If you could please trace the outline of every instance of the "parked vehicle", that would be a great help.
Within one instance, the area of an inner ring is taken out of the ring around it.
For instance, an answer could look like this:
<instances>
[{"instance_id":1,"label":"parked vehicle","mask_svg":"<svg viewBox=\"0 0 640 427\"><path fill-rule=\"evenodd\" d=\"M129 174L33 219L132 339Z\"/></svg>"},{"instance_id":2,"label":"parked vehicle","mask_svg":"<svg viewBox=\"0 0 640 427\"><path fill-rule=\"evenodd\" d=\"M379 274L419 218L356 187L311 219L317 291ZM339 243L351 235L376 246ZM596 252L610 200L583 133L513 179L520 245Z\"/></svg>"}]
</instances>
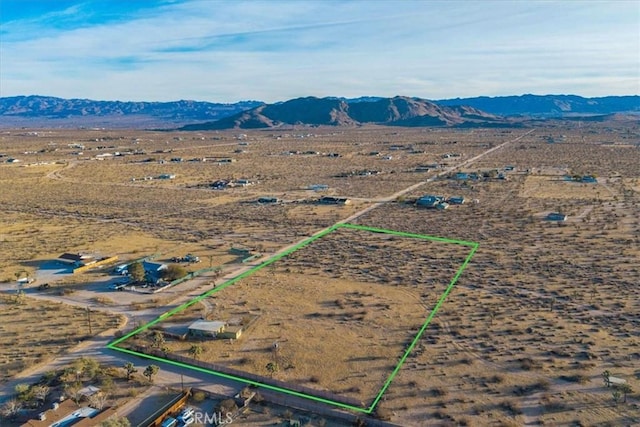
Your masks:
<instances>
[{"instance_id":1,"label":"parked vehicle","mask_svg":"<svg viewBox=\"0 0 640 427\"><path fill-rule=\"evenodd\" d=\"M194 408L190 407L185 407L180 413L179 417L181 418L185 418L192 417L195 412Z\"/></svg>"},{"instance_id":2,"label":"parked vehicle","mask_svg":"<svg viewBox=\"0 0 640 427\"><path fill-rule=\"evenodd\" d=\"M193 417L194 416L188 416L190 417L180 419L180 424L178 424L182 427L190 425L194 423L195 421Z\"/></svg>"},{"instance_id":3,"label":"parked vehicle","mask_svg":"<svg viewBox=\"0 0 640 427\"><path fill-rule=\"evenodd\" d=\"M175 263L183 263L181 262L188 263L199 263L200 261L199 257L196 256L192 254L188 254L183 257L173 257L172 256L171 261Z\"/></svg>"},{"instance_id":4,"label":"parked vehicle","mask_svg":"<svg viewBox=\"0 0 640 427\"><path fill-rule=\"evenodd\" d=\"M178 420L172 417L168 417L161 423L161 427L176 427L178 423Z\"/></svg>"}]
</instances>

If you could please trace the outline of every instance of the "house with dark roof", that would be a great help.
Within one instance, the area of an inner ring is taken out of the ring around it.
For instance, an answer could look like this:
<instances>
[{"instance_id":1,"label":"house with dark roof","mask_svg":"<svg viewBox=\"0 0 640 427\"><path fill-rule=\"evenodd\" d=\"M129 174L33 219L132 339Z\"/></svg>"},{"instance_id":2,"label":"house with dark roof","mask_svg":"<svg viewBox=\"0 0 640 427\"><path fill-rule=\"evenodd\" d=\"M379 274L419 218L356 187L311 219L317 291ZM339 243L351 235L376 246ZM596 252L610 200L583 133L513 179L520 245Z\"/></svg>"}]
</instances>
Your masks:
<instances>
[{"instance_id":1,"label":"house with dark roof","mask_svg":"<svg viewBox=\"0 0 640 427\"><path fill-rule=\"evenodd\" d=\"M260 197L259 199L258 197L257 203L264 204L276 203L279 201L278 198L274 197Z\"/></svg>"},{"instance_id":2,"label":"house with dark roof","mask_svg":"<svg viewBox=\"0 0 640 427\"><path fill-rule=\"evenodd\" d=\"M431 208L447 209L449 205L445 201L444 196L430 195L424 195L416 200L416 204L418 207Z\"/></svg>"},{"instance_id":3,"label":"house with dark roof","mask_svg":"<svg viewBox=\"0 0 640 427\"><path fill-rule=\"evenodd\" d=\"M64 253L58 257L57 261L67 264L71 265L76 266L88 265L97 262L92 256L79 253Z\"/></svg>"},{"instance_id":4,"label":"house with dark roof","mask_svg":"<svg viewBox=\"0 0 640 427\"><path fill-rule=\"evenodd\" d=\"M317 200L319 204L330 205L346 205L351 203L351 200L347 198L343 197L324 196Z\"/></svg>"}]
</instances>

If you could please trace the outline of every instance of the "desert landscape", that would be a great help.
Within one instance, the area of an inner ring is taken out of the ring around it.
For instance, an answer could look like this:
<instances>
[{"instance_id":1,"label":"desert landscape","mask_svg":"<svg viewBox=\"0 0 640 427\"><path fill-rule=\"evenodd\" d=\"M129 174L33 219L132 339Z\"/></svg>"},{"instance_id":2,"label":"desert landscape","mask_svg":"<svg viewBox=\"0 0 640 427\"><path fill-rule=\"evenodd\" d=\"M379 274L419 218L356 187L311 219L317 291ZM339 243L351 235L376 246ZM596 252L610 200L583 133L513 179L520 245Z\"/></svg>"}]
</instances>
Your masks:
<instances>
[{"instance_id":1,"label":"desert landscape","mask_svg":"<svg viewBox=\"0 0 640 427\"><path fill-rule=\"evenodd\" d=\"M99 270L51 281L51 290L36 292L41 281L18 285L19 278L38 278L38 267L65 252L117 255L122 263L155 253L162 261L187 252L198 254L208 268L242 266L228 250L238 246L263 258L339 222L479 243L477 252L377 403L375 414L398 425L421 425L426 418L442 425L632 425L640 420L637 396L640 304L636 295L640 262L639 154L637 130L624 123L547 123L540 127L503 129L400 128L377 126L248 131L3 130L0 136L1 159L20 159L1 164L0 275L7 298L26 298L30 305L60 298L80 304L87 298L98 304L90 283L108 279L110 272ZM341 228L136 335L130 345L152 346L154 330L165 332L165 352L328 393L369 406L468 254L469 247ZM130 320L137 310L170 309L189 299L187 291L176 290L166 295L147 297L130 292L102 295L101 309L130 317L126 332L141 324ZM199 355L190 354L192 342L170 338L172 328L202 318L248 325L238 340L202 340ZM464 204L449 203L446 209L427 209L414 203L424 195L464 199ZM603 372L624 380L630 389L616 396L603 380ZM23 333L25 323L2 323L8 335ZM44 360L26 355L11 373ZM95 326L122 327L107 319L100 323ZM562 213L562 220L547 220L550 213ZM209 290L223 282L210 278ZM343 201L321 202L323 196ZM275 359L279 369L266 369Z\"/></svg>"}]
</instances>

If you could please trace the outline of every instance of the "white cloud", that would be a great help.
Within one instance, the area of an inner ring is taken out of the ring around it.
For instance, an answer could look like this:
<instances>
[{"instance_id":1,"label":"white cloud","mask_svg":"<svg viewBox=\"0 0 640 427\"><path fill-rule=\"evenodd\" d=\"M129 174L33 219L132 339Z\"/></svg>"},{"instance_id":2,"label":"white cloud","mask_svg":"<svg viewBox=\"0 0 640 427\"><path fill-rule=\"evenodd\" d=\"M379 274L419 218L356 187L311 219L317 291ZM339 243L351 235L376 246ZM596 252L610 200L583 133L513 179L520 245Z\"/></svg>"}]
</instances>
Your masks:
<instances>
[{"instance_id":1,"label":"white cloud","mask_svg":"<svg viewBox=\"0 0 640 427\"><path fill-rule=\"evenodd\" d=\"M4 26L0 51L0 95L36 94L103 99L152 100L194 99L228 102L244 99L281 100L299 96L411 95L430 98L527 93L576 93L589 96L638 93L639 61L638 8L628 2L424 2L420 1L332 2L238 2L196 1L165 4L157 9L138 12L130 19L70 28L52 26L55 14L40 20L15 21ZM70 11L88 11L86 4L59 15L68 20ZM16 35L27 27L32 39Z\"/></svg>"}]
</instances>

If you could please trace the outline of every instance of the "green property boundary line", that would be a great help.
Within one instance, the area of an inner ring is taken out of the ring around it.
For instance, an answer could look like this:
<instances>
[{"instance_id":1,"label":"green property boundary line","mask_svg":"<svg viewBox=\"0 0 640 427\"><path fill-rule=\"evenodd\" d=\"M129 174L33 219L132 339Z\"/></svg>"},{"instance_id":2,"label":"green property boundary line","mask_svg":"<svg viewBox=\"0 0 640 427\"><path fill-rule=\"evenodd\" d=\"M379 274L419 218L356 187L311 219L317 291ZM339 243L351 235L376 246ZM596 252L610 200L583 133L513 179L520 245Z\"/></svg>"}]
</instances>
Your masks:
<instances>
[{"instance_id":1,"label":"green property boundary line","mask_svg":"<svg viewBox=\"0 0 640 427\"><path fill-rule=\"evenodd\" d=\"M479 247L479 243L420 234L410 233L346 223L339 223L323 230L252 268L187 302L167 312L108 344L107 348L129 354L153 360L239 382L290 395L307 399L366 414L371 414L427 328ZM387 379L369 407L363 408L279 387L208 369L138 352L117 346L122 342L200 301L205 298L226 288L261 269L281 259L340 228L345 228L392 235L460 245L470 247L470 251L412 341L405 351L394 369Z\"/></svg>"}]
</instances>

